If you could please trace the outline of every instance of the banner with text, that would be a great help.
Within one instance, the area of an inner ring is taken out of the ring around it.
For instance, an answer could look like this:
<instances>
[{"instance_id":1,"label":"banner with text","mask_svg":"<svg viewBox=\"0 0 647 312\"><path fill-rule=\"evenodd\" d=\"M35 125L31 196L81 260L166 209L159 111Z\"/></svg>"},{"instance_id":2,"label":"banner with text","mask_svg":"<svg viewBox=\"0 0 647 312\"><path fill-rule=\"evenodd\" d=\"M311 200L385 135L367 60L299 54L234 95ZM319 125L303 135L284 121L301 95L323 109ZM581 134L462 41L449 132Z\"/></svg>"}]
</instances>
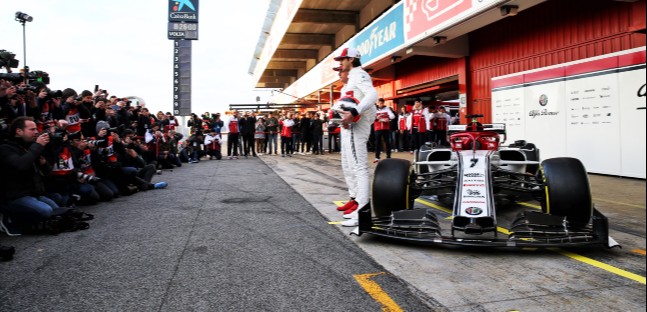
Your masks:
<instances>
[{"instance_id":1,"label":"banner with text","mask_svg":"<svg viewBox=\"0 0 647 312\"><path fill-rule=\"evenodd\" d=\"M542 159L557 157L574 157L580 159L590 172L641 178L646 178L646 92L646 48L638 48L515 74L492 78L492 121L496 123L507 123L508 141L523 140L536 144L541 151Z\"/></svg>"}]
</instances>

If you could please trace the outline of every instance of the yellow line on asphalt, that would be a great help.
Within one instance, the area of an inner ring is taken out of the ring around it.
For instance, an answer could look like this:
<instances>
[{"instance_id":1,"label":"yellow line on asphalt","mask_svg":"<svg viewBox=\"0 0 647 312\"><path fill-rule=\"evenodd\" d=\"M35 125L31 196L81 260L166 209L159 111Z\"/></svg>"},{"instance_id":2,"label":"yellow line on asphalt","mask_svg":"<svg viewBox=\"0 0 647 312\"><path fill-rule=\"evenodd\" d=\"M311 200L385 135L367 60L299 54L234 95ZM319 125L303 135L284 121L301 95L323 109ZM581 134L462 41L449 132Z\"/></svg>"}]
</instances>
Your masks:
<instances>
[{"instance_id":1,"label":"yellow line on asphalt","mask_svg":"<svg viewBox=\"0 0 647 312\"><path fill-rule=\"evenodd\" d=\"M331 221L327 223L330 225L342 224L341 223L341 221Z\"/></svg>"},{"instance_id":2,"label":"yellow line on asphalt","mask_svg":"<svg viewBox=\"0 0 647 312\"><path fill-rule=\"evenodd\" d=\"M382 311L389 312L399 312L403 311L396 302L391 299L382 289L375 281L371 280L372 277L379 275L384 274L384 272L379 273L363 274L353 275L356 280L373 299L382 305Z\"/></svg>"},{"instance_id":3,"label":"yellow line on asphalt","mask_svg":"<svg viewBox=\"0 0 647 312\"><path fill-rule=\"evenodd\" d=\"M646 277L626 271L610 265L574 253L557 248L550 248L550 250L556 252L573 259L599 268L613 273L624 277L638 282L646 285Z\"/></svg>"},{"instance_id":4,"label":"yellow line on asphalt","mask_svg":"<svg viewBox=\"0 0 647 312\"><path fill-rule=\"evenodd\" d=\"M646 251L641 249L635 249L630 251L644 256L646 255Z\"/></svg>"},{"instance_id":5,"label":"yellow line on asphalt","mask_svg":"<svg viewBox=\"0 0 647 312\"><path fill-rule=\"evenodd\" d=\"M516 204L524 206L531 207L529 208L541 209L541 206L533 204L532 204L525 202L516 202Z\"/></svg>"},{"instance_id":6,"label":"yellow line on asphalt","mask_svg":"<svg viewBox=\"0 0 647 312\"><path fill-rule=\"evenodd\" d=\"M548 248L553 251L561 254L570 258L584 263L607 271L624 277L638 282L644 284L646 283L645 277L635 274L590 258L586 257L570 252L557 248ZM446 212L448 211L448 209L425 201L416 199L421 203L440 210ZM501 227L497 226L497 231L510 236L511 232L508 229ZM644 250L642 250L644 256Z\"/></svg>"},{"instance_id":7,"label":"yellow line on asphalt","mask_svg":"<svg viewBox=\"0 0 647 312\"><path fill-rule=\"evenodd\" d=\"M347 201L333 201L334 204L338 207L340 207L344 205Z\"/></svg>"},{"instance_id":8,"label":"yellow line on asphalt","mask_svg":"<svg viewBox=\"0 0 647 312\"><path fill-rule=\"evenodd\" d=\"M418 198L415 201L425 205L436 209L442 211L446 213L453 214L452 210L446 208L433 203L423 199Z\"/></svg>"},{"instance_id":9,"label":"yellow line on asphalt","mask_svg":"<svg viewBox=\"0 0 647 312\"><path fill-rule=\"evenodd\" d=\"M598 198L593 198L594 201L599 201L616 204L628 206L638 208L646 209L646 207L644 206L632 204L616 201L609 200Z\"/></svg>"}]
</instances>

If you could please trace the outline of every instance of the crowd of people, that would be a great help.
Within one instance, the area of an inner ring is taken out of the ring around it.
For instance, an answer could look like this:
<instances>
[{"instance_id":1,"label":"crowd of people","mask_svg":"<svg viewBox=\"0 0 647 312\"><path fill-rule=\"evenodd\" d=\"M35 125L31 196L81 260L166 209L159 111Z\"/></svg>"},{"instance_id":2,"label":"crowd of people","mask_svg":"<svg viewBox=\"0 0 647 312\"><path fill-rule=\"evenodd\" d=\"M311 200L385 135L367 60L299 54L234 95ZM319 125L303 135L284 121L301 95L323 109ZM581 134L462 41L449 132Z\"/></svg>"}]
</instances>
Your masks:
<instances>
[{"instance_id":1,"label":"crowd of people","mask_svg":"<svg viewBox=\"0 0 647 312\"><path fill-rule=\"evenodd\" d=\"M219 113L192 114L186 123L190 131L187 137L175 129L180 126L178 119L170 113L159 112L152 114L146 107L108 93L102 90L77 92L70 88L60 91L52 91L43 84L28 85L0 80L0 191L0 229L9 235L18 235L24 232L56 230L56 223L69 207L80 205L90 205L143 191L166 188L167 182L152 183L153 177L163 169L173 169L187 163L196 163L206 159L223 159L223 132L227 135L227 160L260 155L279 155L290 158L295 154L323 155L342 151L344 126L331 120L328 112L281 110L264 113L248 111L229 111L222 119ZM375 163L380 160L383 146L387 159L393 151L413 151L426 142L446 145L446 131L451 119L443 107L424 107L418 98L411 111L402 106L399 115L381 99L373 103L376 114L364 122L368 132L366 148L375 152ZM328 147L324 146L324 135L328 136Z\"/></svg>"},{"instance_id":2,"label":"crowd of people","mask_svg":"<svg viewBox=\"0 0 647 312\"><path fill-rule=\"evenodd\" d=\"M243 111L232 110L225 113L225 117L221 118L220 114L205 113L199 117L193 113L188 123L190 127L200 124L203 132L215 130L214 134L218 134L217 140L221 140L222 132L227 133L227 159L238 159L238 157L256 157L260 155L279 155L283 157L290 157L295 154L306 155L321 155L340 152L340 140L341 126L330 120L328 112L322 110L302 112L291 110L278 110L265 113L247 110ZM431 142L437 145L447 145L446 135L448 126L454 121L443 106L422 107L422 100L417 99L412 111L408 111L404 105L398 115L381 97L376 104L378 112L375 120L371 125L370 134L367 148L376 153L376 162L379 161L383 148L388 159L393 151L401 152L405 151L412 152L423 144ZM203 141L210 142L214 140L202 137ZM327 136L327 146L324 146L324 136ZM218 149L218 160L222 157Z\"/></svg>"},{"instance_id":3,"label":"crowd of people","mask_svg":"<svg viewBox=\"0 0 647 312\"><path fill-rule=\"evenodd\" d=\"M151 114L146 107L133 104L130 100L111 95L102 90L77 92L70 88L60 91L49 90L44 84L0 80L0 229L8 235L19 235L25 233L48 233L55 234L62 231L84 229L90 226L82 222L93 218L74 207L109 201L121 196L129 196L139 192L166 188L168 184L162 181L154 183L152 178L164 170L179 167L186 161L209 154L203 141L199 154L194 153L197 148L187 145L196 135L183 140L183 135L175 130L179 123L177 118L170 113ZM74 216L78 222L70 222L70 216Z\"/></svg>"}]
</instances>

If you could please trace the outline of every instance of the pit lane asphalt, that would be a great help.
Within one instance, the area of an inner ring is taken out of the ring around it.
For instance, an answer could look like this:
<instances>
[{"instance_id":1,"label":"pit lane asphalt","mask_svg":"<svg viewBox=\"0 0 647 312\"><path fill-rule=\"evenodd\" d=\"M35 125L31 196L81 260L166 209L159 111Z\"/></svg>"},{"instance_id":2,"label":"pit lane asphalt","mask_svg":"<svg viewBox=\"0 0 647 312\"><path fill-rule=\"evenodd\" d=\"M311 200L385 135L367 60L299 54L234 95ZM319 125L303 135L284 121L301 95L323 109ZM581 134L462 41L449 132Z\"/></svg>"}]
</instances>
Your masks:
<instances>
[{"instance_id":1,"label":"pit lane asphalt","mask_svg":"<svg viewBox=\"0 0 647 312\"><path fill-rule=\"evenodd\" d=\"M405 281L448 311L645 311L645 180L629 179L597 175L589 175L595 206L609 218L610 235L622 245L622 249L595 248L538 250L534 249L517 250L482 248L447 248L404 245L377 239L368 235L349 237L391 273ZM347 200L347 194L340 167L339 154L328 154L323 156L304 155L287 158L261 155L262 159L327 218L332 222L343 220L336 210L331 202ZM411 160L412 154L394 152L393 157ZM530 202L519 208L537 207L538 203ZM442 203L425 200L426 204L442 207ZM332 224L347 235L351 230ZM439 210L440 220L450 215ZM429 207L418 201L416 207Z\"/></svg>"},{"instance_id":2,"label":"pit lane asphalt","mask_svg":"<svg viewBox=\"0 0 647 312\"><path fill-rule=\"evenodd\" d=\"M14 260L0 263L0 311L380 311L385 307L399 307L405 311L427 311L443 307L390 273L361 249L346 235L333 226L306 200L259 158L237 160L207 160L155 176L153 182L168 181L168 189L147 191L82 209L96 216L88 230L61 234L57 236L42 236L25 235L12 238L0 233L0 244L15 246L17 251ZM357 279L370 273L368 280L377 284L370 296Z\"/></svg>"}]
</instances>

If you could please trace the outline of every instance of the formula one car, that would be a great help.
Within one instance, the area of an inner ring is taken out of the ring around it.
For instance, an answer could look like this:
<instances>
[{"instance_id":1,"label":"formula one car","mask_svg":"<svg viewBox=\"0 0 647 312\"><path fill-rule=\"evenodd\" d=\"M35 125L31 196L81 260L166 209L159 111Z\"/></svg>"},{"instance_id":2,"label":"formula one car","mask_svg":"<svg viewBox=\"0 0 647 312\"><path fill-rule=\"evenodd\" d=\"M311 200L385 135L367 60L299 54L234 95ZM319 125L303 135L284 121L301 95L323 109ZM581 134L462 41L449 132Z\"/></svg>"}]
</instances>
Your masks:
<instances>
[{"instance_id":1,"label":"formula one car","mask_svg":"<svg viewBox=\"0 0 647 312\"><path fill-rule=\"evenodd\" d=\"M519 141L505 147L505 124L480 124L477 119L480 115L471 115L472 122L467 125L452 125L448 131L450 147L434 146L428 143L415 152L413 162L401 159L387 159L379 162L374 174L372 189L372 213L368 205L359 211L359 224L353 233L359 235L364 233L417 243L504 247L541 247L595 245L613 247L618 245L608 234L608 219L594 207L587 173L582 163L576 158L552 158L540 162L539 151L531 142ZM430 198L437 202L448 202L452 209L446 208L444 213L438 209L424 208L413 209L415 200L421 198ZM538 201L541 209L519 211L519 207L534 206L526 201ZM499 220L508 220L507 228L499 225ZM449 230L440 228L443 223L449 224Z\"/></svg>"}]
</instances>

